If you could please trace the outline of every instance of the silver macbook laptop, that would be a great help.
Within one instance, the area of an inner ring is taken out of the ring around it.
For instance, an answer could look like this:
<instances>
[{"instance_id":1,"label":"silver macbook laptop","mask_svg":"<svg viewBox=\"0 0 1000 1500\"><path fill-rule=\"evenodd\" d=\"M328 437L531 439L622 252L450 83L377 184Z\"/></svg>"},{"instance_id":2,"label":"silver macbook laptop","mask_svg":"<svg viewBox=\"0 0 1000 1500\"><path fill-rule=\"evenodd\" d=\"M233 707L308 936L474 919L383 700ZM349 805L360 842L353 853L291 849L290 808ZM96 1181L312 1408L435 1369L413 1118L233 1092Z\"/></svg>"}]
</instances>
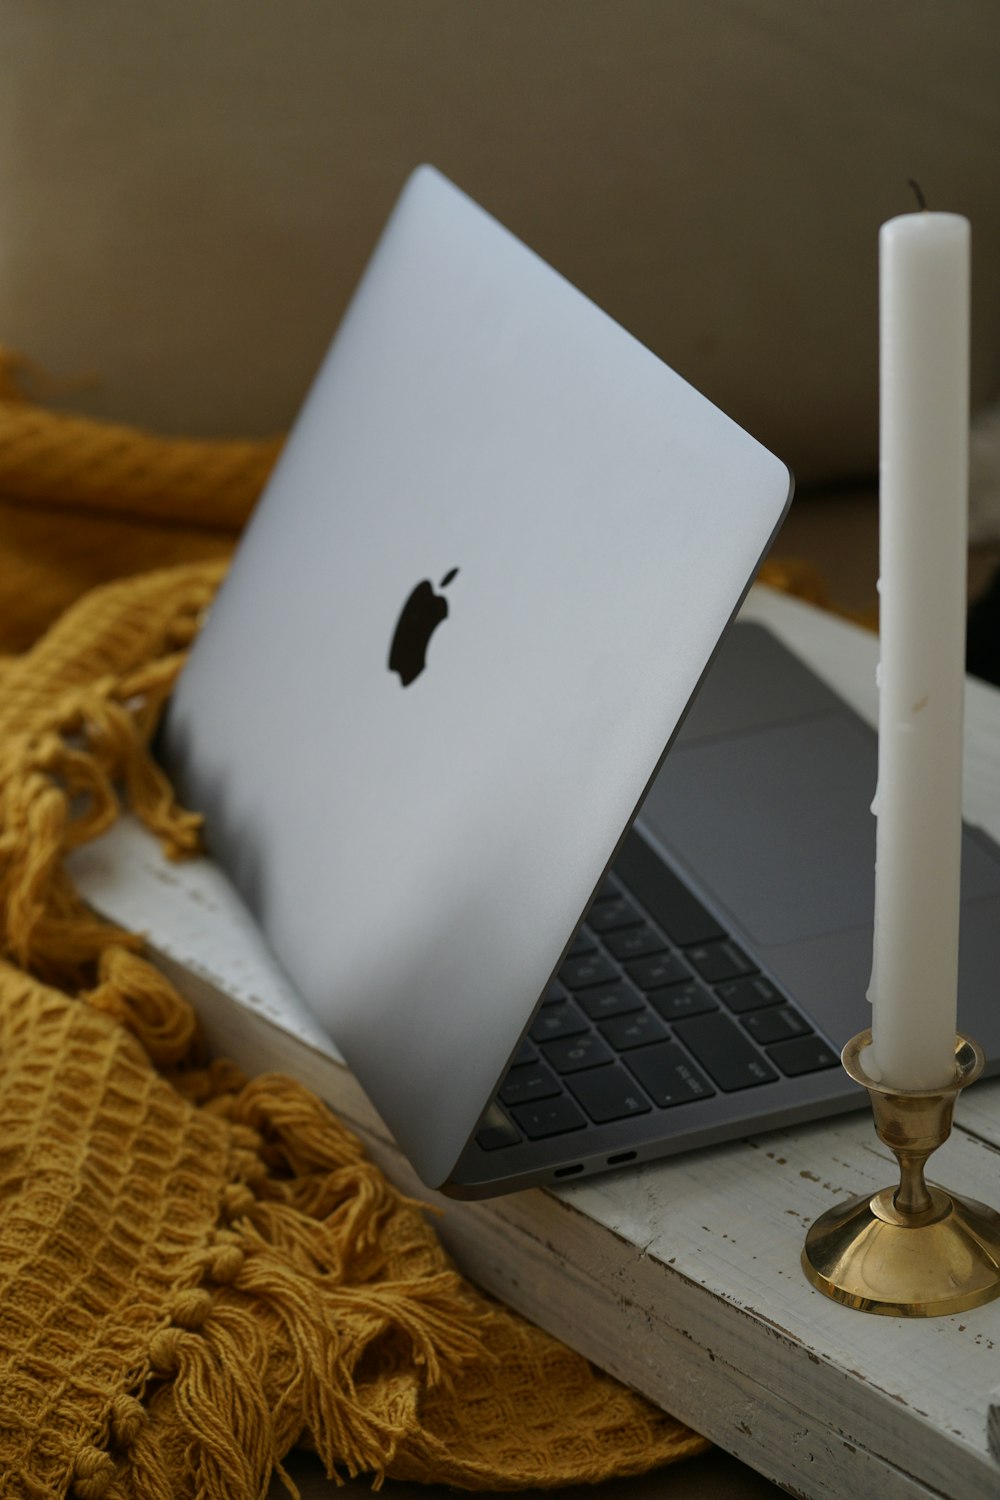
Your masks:
<instances>
[{"instance_id":1,"label":"silver macbook laptop","mask_svg":"<svg viewBox=\"0 0 1000 1500\"><path fill-rule=\"evenodd\" d=\"M852 1106L859 1097L838 1066L838 1047L865 1022L871 911L873 736L763 629L737 626L704 675L790 500L788 470L434 170L421 167L404 188L179 683L160 743L184 799L205 813L208 845L246 896L281 964L329 1031L426 1184L471 1197L572 1177ZM969 838L963 1005L988 995L1000 927L1000 861L992 845ZM975 1017L975 1033L999 1057L1000 1024Z\"/></svg>"}]
</instances>

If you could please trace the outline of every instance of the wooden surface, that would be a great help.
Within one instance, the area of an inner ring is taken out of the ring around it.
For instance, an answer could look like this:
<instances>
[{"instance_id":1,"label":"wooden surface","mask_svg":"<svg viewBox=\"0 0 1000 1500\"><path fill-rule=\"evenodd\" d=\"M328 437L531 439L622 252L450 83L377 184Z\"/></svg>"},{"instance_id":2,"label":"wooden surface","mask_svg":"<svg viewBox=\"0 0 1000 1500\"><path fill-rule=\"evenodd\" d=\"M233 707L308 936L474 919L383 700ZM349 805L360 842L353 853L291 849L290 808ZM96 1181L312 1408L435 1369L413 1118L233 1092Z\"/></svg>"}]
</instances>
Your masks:
<instances>
[{"instance_id":1,"label":"wooden surface","mask_svg":"<svg viewBox=\"0 0 1000 1500\"><path fill-rule=\"evenodd\" d=\"M549 1191L531 1191L480 1204L443 1203L439 1230L468 1275L771 1478L804 1496L951 1497L970 1500L1000 1495L1000 1468L988 1449L987 1428L991 1393L1000 1382L1000 1302L958 1317L913 1321L868 1317L836 1306L807 1285L798 1263L806 1226L834 1202L892 1181L890 1164L865 1111L831 1122L769 1135ZM355 1125L390 1177L429 1200L353 1079L273 967L255 931L218 871L205 860L168 868L142 832L126 822L76 857L76 874L95 906L148 933L152 945L199 1005L215 1043L250 1065L293 1069ZM755 590L745 613L766 621L871 720L875 714L875 639L859 629L768 590ZM957 1128L934 1160L934 1177L957 1191L1000 1205L1000 1081L978 1083L960 1103ZM967 695L966 816L1000 840L1000 693L972 682Z\"/></svg>"}]
</instances>

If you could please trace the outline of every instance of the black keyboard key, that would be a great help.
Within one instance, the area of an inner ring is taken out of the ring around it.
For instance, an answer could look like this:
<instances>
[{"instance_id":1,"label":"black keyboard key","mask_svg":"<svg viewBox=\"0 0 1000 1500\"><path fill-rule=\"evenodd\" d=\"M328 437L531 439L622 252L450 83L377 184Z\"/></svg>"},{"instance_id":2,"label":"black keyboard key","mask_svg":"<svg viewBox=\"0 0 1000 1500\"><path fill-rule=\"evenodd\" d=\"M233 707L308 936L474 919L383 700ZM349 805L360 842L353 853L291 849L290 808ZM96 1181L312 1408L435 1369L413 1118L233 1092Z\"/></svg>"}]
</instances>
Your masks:
<instances>
[{"instance_id":1,"label":"black keyboard key","mask_svg":"<svg viewBox=\"0 0 1000 1500\"><path fill-rule=\"evenodd\" d=\"M607 933L605 943L610 952L618 959L623 961L661 952L667 948L666 940L649 925L644 924L621 931Z\"/></svg>"},{"instance_id":2,"label":"black keyboard key","mask_svg":"<svg viewBox=\"0 0 1000 1500\"><path fill-rule=\"evenodd\" d=\"M557 981L553 981L542 1001L543 1005L559 1004L564 1003L570 999L569 992Z\"/></svg>"},{"instance_id":3,"label":"black keyboard key","mask_svg":"<svg viewBox=\"0 0 1000 1500\"><path fill-rule=\"evenodd\" d=\"M811 1028L797 1012L786 1004L744 1014L742 1018L742 1024L752 1038L759 1044L765 1046L793 1038L810 1035Z\"/></svg>"},{"instance_id":4,"label":"black keyboard key","mask_svg":"<svg viewBox=\"0 0 1000 1500\"><path fill-rule=\"evenodd\" d=\"M774 1081L777 1075L733 1021L721 1011L675 1023L674 1032L722 1090L730 1092Z\"/></svg>"},{"instance_id":5,"label":"black keyboard key","mask_svg":"<svg viewBox=\"0 0 1000 1500\"><path fill-rule=\"evenodd\" d=\"M586 1118L572 1100L564 1095L556 1098L514 1108L511 1112L517 1124L527 1137L532 1140L540 1139L581 1129L586 1125Z\"/></svg>"},{"instance_id":6,"label":"black keyboard key","mask_svg":"<svg viewBox=\"0 0 1000 1500\"><path fill-rule=\"evenodd\" d=\"M483 1150L490 1151L517 1144L521 1139L519 1132L500 1108L495 1104L490 1106L476 1134L476 1141Z\"/></svg>"},{"instance_id":7,"label":"black keyboard key","mask_svg":"<svg viewBox=\"0 0 1000 1500\"><path fill-rule=\"evenodd\" d=\"M662 990L654 990L649 993L649 1001L662 1018L671 1023L677 1020L718 1009L718 1005L707 988L694 979Z\"/></svg>"},{"instance_id":8,"label":"black keyboard key","mask_svg":"<svg viewBox=\"0 0 1000 1500\"><path fill-rule=\"evenodd\" d=\"M644 990L649 991L690 980L693 976L690 968L675 954L669 952L630 962L626 967L629 977Z\"/></svg>"},{"instance_id":9,"label":"black keyboard key","mask_svg":"<svg viewBox=\"0 0 1000 1500\"><path fill-rule=\"evenodd\" d=\"M518 1105L531 1102L536 1099L553 1097L563 1092L557 1078L543 1062L539 1061L527 1065L511 1067L500 1090L500 1097L505 1105Z\"/></svg>"},{"instance_id":10,"label":"black keyboard key","mask_svg":"<svg viewBox=\"0 0 1000 1500\"><path fill-rule=\"evenodd\" d=\"M680 946L711 941L725 936L724 930L644 840L632 830L627 837L614 866L615 872L672 940Z\"/></svg>"},{"instance_id":11,"label":"black keyboard key","mask_svg":"<svg viewBox=\"0 0 1000 1500\"><path fill-rule=\"evenodd\" d=\"M625 1058L626 1064L639 1080L656 1105L666 1108L710 1097L716 1092L709 1081L675 1043L661 1043L629 1052Z\"/></svg>"},{"instance_id":12,"label":"black keyboard key","mask_svg":"<svg viewBox=\"0 0 1000 1500\"><path fill-rule=\"evenodd\" d=\"M646 1008L636 1013L618 1016L601 1024L599 1029L602 1035L616 1051L621 1052L667 1039L667 1029L655 1014Z\"/></svg>"},{"instance_id":13,"label":"black keyboard key","mask_svg":"<svg viewBox=\"0 0 1000 1500\"><path fill-rule=\"evenodd\" d=\"M726 939L718 943L697 945L685 949L685 956L703 979L709 983L716 984L755 972L756 966L731 939Z\"/></svg>"},{"instance_id":14,"label":"black keyboard key","mask_svg":"<svg viewBox=\"0 0 1000 1500\"><path fill-rule=\"evenodd\" d=\"M632 1077L616 1064L576 1075L568 1080L567 1085L593 1121L603 1123L650 1112L650 1103Z\"/></svg>"},{"instance_id":15,"label":"black keyboard key","mask_svg":"<svg viewBox=\"0 0 1000 1500\"><path fill-rule=\"evenodd\" d=\"M606 1063L613 1060L613 1054L604 1041L594 1031L579 1036L564 1038L546 1045L544 1050L547 1061L561 1074L569 1074Z\"/></svg>"},{"instance_id":16,"label":"black keyboard key","mask_svg":"<svg viewBox=\"0 0 1000 1500\"><path fill-rule=\"evenodd\" d=\"M578 1002L580 1006L592 1020L598 1021L608 1017L627 1014L644 1008L643 997L627 981L623 980L616 984L608 986L596 986L592 989L580 992Z\"/></svg>"},{"instance_id":17,"label":"black keyboard key","mask_svg":"<svg viewBox=\"0 0 1000 1500\"><path fill-rule=\"evenodd\" d=\"M594 931L601 934L639 925L644 919L632 903L623 895L618 893L592 908L587 917L588 926Z\"/></svg>"},{"instance_id":18,"label":"black keyboard key","mask_svg":"<svg viewBox=\"0 0 1000 1500\"><path fill-rule=\"evenodd\" d=\"M512 1067L521 1065L536 1061L538 1057L537 1051L529 1040L525 1039L522 1043L511 1064Z\"/></svg>"},{"instance_id":19,"label":"black keyboard key","mask_svg":"<svg viewBox=\"0 0 1000 1500\"><path fill-rule=\"evenodd\" d=\"M769 980L762 975L757 975L724 983L716 986L716 992L729 1010L736 1014L740 1014L767 1006L780 1004L784 998Z\"/></svg>"},{"instance_id":20,"label":"black keyboard key","mask_svg":"<svg viewBox=\"0 0 1000 1500\"><path fill-rule=\"evenodd\" d=\"M531 1028L530 1035L535 1042L544 1042L584 1032L590 1030L587 1021L571 1000L558 1004L545 1005L539 1012Z\"/></svg>"},{"instance_id":21,"label":"black keyboard key","mask_svg":"<svg viewBox=\"0 0 1000 1500\"><path fill-rule=\"evenodd\" d=\"M565 961L559 972L559 981L572 991L618 980L621 976L617 965L600 953Z\"/></svg>"},{"instance_id":22,"label":"black keyboard key","mask_svg":"<svg viewBox=\"0 0 1000 1500\"><path fill-rule=\"evenodd\" d=\"M609 876L602 882L593 899L595 905L607 900L615 899L621 896L622 892L620 887L614 879Z\"/></svg>"},{"instance_id":23,"label":"black keyboard key","mask_svg":"<svg viewBox=\"0 0 1000 1500\"><path fill-rule=\"evenodd\" d=\"M768 1054L786 1076L796 1076L836 1066L840 1060L837 1054L819 1036L812 1035L782 1042L768 1048Z\"/></svg>"},{"instance_id":24,"label":"black keyboard key","mask_svg":"<svg viewBox=\"0 0 1000 1500\"><path fill-rule=\"evenodd\" d=\"M592 935L586 928L582 928L576 935L567 952L567 959L575 959L594 952L597 945Z\"/></svg>"}]
</instances>

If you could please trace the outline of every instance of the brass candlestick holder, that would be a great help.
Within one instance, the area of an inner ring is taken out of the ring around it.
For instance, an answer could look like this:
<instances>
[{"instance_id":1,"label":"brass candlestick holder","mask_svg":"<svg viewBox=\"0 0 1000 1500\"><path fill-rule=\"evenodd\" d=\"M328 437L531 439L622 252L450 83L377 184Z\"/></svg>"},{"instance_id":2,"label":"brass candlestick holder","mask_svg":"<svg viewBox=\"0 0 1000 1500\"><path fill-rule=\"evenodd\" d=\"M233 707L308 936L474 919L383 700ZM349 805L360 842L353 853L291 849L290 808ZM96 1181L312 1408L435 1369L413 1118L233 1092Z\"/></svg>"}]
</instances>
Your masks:
<instances>
[{"instance_id":1,"label":"brass candlestick holder","mask_svg":"<svg viewBox=\"0 0 1000 1500\"><path fill-rule=\"evenodd\" d=\"M957 1035L955 1082L940 1090L897 1090L872 1079L860 1061L873 1036L866 1030L848 1041L841 1058L847 1073L869 1091L878 1136L895 1153L900 1169L899 1186L859 1197L824 1213L809 1229L802 1254L803 1269L810 1282L829 1297L852 1308L890 1316L923 1317L959 1313L1000 1296L1000 1213L924 1181L926 1159L949 1137L957 1093L980 1075L985 1060L978 1043Z\"/></svg>"}]
</instances>

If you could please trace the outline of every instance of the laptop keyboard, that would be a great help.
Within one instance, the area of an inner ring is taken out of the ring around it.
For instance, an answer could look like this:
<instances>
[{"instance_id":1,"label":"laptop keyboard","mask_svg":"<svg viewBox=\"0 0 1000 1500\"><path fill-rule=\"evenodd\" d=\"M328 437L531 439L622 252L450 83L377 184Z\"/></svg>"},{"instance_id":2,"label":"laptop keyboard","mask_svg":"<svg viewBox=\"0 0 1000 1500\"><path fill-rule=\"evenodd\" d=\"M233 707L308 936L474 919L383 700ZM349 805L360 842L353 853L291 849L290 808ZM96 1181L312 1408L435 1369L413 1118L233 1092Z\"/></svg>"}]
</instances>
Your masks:
<instances>
[{"instance_id":1,"label":"laptop keyboard","mask_svg":"<svg viewBox=\"0 0 1000 1500\"><path fill-rule=\"evenodd\" d=\"M595 900L476 1138L481 1148L489 1151L584 1129L589 1122L604 1123L694 1104L716 1093L770 1087L780 1080L836 1066L840 1058L655 853L633 832Z\"/></svg>"}]
</instances>

